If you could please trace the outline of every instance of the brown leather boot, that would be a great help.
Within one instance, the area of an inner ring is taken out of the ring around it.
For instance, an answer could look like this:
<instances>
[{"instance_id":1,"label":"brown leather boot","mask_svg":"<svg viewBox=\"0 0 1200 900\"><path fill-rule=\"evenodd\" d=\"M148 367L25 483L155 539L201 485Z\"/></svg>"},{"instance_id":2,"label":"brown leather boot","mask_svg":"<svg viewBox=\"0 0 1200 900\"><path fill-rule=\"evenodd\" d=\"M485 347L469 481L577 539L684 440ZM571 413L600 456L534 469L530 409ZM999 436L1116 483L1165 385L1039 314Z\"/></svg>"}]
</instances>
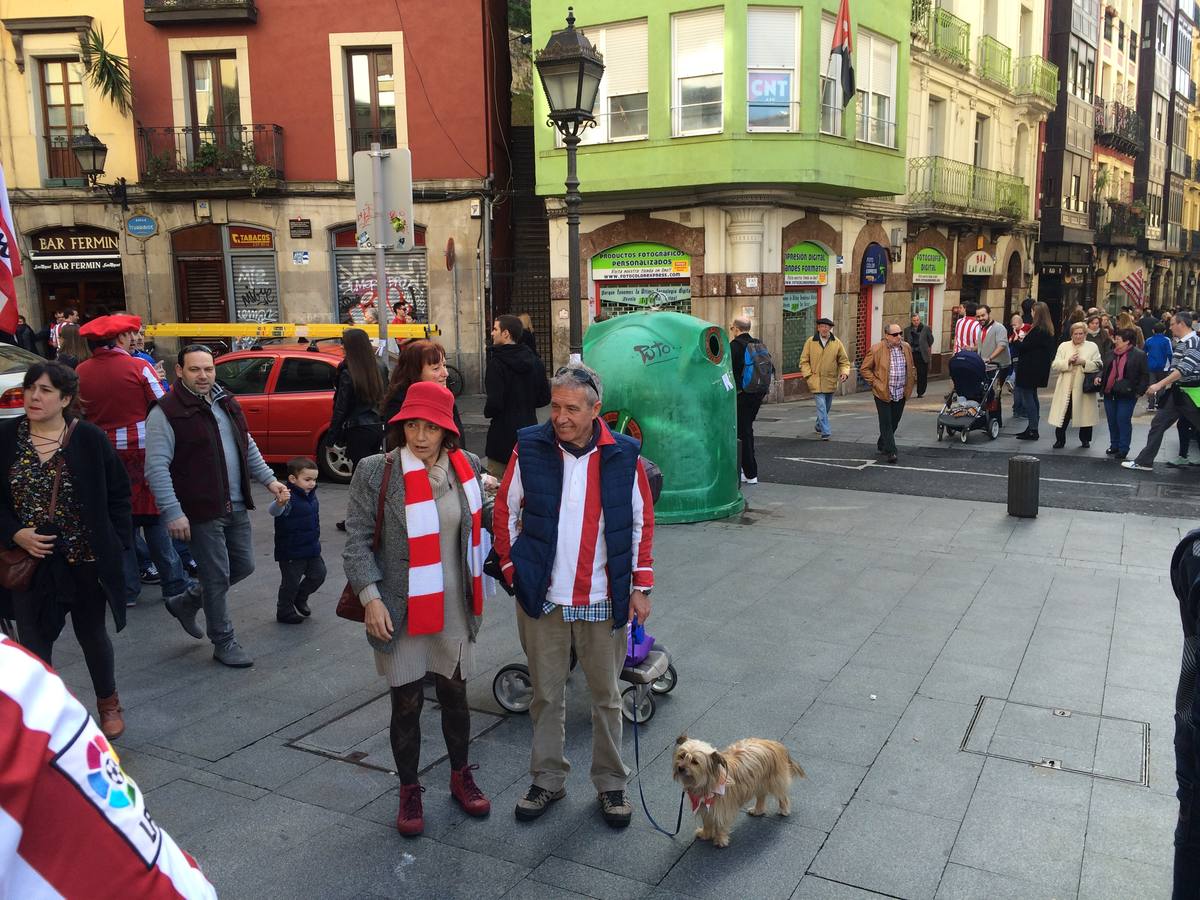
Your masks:
<instances>
[{"instance_id":1,"label":"brown leather boot","mask_svg":"<svg viewBox=\"0 0 1200 900\"><path fill-rule=\"evenodd\" d=\"M115 691L109 698L97 698L97 706L100 728L105 737L112 741L119 738L125 730L125 725L118 695Z\"/></svg>"}]
</instances>

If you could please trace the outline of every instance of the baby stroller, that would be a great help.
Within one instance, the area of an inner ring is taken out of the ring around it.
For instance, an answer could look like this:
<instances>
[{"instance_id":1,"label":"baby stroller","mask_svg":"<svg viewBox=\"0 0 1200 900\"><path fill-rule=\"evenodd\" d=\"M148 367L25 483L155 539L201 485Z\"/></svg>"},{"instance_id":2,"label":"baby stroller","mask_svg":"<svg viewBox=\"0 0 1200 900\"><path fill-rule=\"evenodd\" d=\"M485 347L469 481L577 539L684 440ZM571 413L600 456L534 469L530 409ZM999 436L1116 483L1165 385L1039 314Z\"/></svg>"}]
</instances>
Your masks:
<instances>
[{"instance_id":1,"label":"baby stroller","mask_svg":"<svg viewBox=\"0 0 1200 900\"><path fill-rule=\"evenodd\" d=\"M948 367L953 383L953 389L946 397L946 401L937 418L937 437L940 442L946 434L957 435L962 443L966 444L969 431L982 430L995 440L1001 431L999 368L986 365L982 357L976 352L964 350L953 355Z\"/></svg>"}]
</instances>

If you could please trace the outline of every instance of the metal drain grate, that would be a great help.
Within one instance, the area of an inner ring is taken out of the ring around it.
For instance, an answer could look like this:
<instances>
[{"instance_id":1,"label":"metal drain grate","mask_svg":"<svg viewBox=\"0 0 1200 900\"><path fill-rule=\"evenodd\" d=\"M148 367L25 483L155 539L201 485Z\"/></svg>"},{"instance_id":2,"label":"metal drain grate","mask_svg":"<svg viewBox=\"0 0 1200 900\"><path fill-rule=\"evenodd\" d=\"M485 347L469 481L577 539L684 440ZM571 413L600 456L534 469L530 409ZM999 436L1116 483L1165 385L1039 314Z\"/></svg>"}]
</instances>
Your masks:
<instances>
[{"instance_id":1,"label":"metal drain grate","mask_svg":"<svg viewBox=\"0 0 1200 900\"><path fill-rule=\"evenodd\" d=\"M388 727L391 711L389 694L385 692L288 742L287 746L353 765L394 774ZM440 723L440 709L430 689L426 695L420 718L422 741L420 759L429 761L420 770L424 773L447 758ZM501 724L503 717L489 712L471 709L471 739L475 740Z\"/></svg>"},{"instance_id":2,"label":"metal drain grate","mask_svg":"<svg viewBox=\"0 0 1200 900\"><path fill-rule=\"evenodd\" d=\"M1149 724L1145 722L1086 713L1064 708L1045 707L982 696L960 745L960 750L975 754L1026 763L1037 767L1071 772L1126 783L1148 786Z\"/></svg>"}]
</instances>

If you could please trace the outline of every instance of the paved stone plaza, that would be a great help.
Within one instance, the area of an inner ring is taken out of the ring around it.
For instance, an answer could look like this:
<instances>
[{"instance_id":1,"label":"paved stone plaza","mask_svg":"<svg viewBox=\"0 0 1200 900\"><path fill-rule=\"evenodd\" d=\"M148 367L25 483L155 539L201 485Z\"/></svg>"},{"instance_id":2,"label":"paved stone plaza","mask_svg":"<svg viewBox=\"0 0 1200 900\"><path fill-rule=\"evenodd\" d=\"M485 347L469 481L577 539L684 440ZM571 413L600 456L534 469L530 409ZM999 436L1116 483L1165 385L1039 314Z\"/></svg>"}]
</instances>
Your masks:
<instances>
[{"instance_id":1,"label":"paved stone plaza","mask_svg":"<svg viewBox=\"0 0 1200 900\"><path fill-rule=\"evenodd\" d=\"M303 627L278 626L273 615L277 577L266 514L255 515L259 571L232 595L239 636L258 661L251 671L229 671L212 662L210 645L188 638L157 604L154 586L116 641L119 683L129 729L119 744L126 768L146 791L153 813L201 863L223 897L660 897L1147 898L1169 896L1174 793L1171 715L1180 644L1176 605L1164 572L1186 521L1048 509L1036 520L1014 520L996 504L765 484L750 489L748 512L727 522L660 528L656 545L658 581L650 630L673 654L680 681L641 732L642 779L655 818L673 823L679 793L670 780L669 751L681 731L719 745L750 734L783 740L809 774L795 785L792 817L741 820L726 851L691 840L690 816L674 841L652 831L639 807L629 830L614 833L602 825L588 778L589 714L580 672L568 684L568 755L574 762L566 798L533 825L514 822L511 807L526 787L530 725L524 716L502 717L490 691L497 667L522 658L508 598L489 607L479 645L482 673L470 683L479 782L495 802L489 820L467 820L449 800L447 764L433 702L424 710L426 836L406 841L393 830L398 791L386 750L387 704L360 629L334 617L344 488L321 488L330 580ZM64 636L57 663L79 696L88 696L88 679L72 637ZM625 729L626 758L633 767L633 735ZM1032 766L1046 757L1065 770Z\"/></svg>"}]
</instances>

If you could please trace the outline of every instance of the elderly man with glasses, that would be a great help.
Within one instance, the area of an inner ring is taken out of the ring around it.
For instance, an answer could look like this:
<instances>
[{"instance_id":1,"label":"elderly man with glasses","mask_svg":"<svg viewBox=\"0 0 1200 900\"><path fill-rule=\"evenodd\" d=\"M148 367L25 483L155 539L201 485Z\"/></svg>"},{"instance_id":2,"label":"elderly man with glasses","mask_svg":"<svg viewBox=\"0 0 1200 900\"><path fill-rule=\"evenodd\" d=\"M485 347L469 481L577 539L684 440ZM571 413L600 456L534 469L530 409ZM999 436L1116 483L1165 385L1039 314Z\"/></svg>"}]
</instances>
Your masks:
<instances>
[{"instance_id":1,"label":"elderly man with glasses","mask_svg":"<svg viewBox=\"0 0 1200 900\"><path fill-rule=\"evenodd\" d=\"M592 707L592 778L604 822L613 827L627 827L633 811L625 790L626 770L621 757L622 724L619 676L627 653L625 625L633 614L644 624L651 612L653 504L637 441L611 432L600 417L602 389L598 374L580 363L559 369L551 381L551 416L546 424L521 428L495 501L493 517L496 551L505 583L516 591L518 633L528 659L533 695L530 708L533 730L529 789L516 805L515 817L523 822L539 818L552 803L564 797L569 764L565 757L565 688L573 647L588 684Z\"/></svg>"},{"instance_id":2,"label":"elderly man with glasses","mask_svg":"<svg viewBox=\"0 0 1200 900\"><path fill-rule=\"evenodd\" d=\"M894 435L902 417L906 401L912 392L916 381L915 367L910 347L902 339L902 329L898 324L890 323L884 328L885 339L871 347L864 357L860 366L860 375L872 389L878 416L880 435L876 445L880 454L886 454L889 463L897 462L897 449Z\"/></svg>"},{"instance_id":3,"label":"elderly man with glasses","mask_svg":"<svg viewBox=\"0 0 1200 900\"><path fill-rule=\"evenodd\" d=\"M213 351L203 344L190 344L178 353L175 387L152 408L146 420L146 477L171 537L188 542L197 565L203 600L190 594L169 598L164 605L194 639L203 637L195 618L203 604L208 636L214 646L214 659L227 666L243 669L254 665L251 657L236 640L227 605L228 589L255 571L249 510L254 508L250 481L258 481L272 492L281 505L291 499L288 487L277 480L257 447L236 398L217 384Z\"/></svg>"}]
</instances>

